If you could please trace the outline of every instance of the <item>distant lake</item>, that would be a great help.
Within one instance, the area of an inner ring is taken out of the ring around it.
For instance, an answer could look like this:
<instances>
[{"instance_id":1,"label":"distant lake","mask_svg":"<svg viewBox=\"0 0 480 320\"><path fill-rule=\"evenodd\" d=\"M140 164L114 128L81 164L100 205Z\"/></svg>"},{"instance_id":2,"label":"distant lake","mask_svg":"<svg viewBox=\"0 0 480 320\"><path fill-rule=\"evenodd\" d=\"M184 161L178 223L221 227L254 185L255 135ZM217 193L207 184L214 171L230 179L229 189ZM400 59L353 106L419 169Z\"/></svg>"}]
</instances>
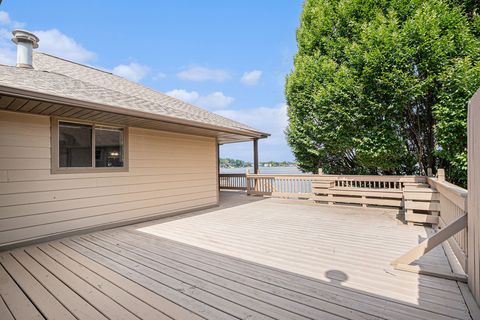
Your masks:
<instances>
[{"instance_id":1,"label":"distant lake","mask_svg":"<svg viewBox=\"0 0 480 320\"><path fill-rule=\"evenodd\" d=\"M302 174L302 172L296 167L260 167L258 172L265 174ZM247 168L220 168L220 173L245 173ZM248 168L250 173L253 173L253 167L249 167L251 168Z\"/></svg>"}]
</instances>

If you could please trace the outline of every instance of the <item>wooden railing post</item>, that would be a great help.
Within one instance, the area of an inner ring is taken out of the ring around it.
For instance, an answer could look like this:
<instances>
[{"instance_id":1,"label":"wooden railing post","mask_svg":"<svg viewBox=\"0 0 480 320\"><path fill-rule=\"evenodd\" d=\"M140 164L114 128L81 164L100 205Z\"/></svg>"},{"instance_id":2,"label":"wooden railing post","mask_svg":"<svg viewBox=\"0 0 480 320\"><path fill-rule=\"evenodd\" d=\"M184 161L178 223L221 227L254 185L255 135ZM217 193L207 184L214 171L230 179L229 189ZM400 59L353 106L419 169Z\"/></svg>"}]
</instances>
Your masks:
<instances>
[{"instance_id":1,"label":"wooden railing post","mask_svg":"<svg viewBox=\"0 0 480 320\"><path fill-rule=\"evenodd\" d=\"M253 148L254 164L254 174L259 174L259 165L258 148L258 138L257 138L253 140Z\"/></svg>"},{"instance_id":2,"label":"wooden railing post","mask_svg":"<svg viewBox=\"0 0 480 320\"><path fill-rule=\"evenodd\" d=\"M480 105L480 89L474 95L469 102L468 111L468 136L467 140L468 148L468 214L468 267L467 267L470 289L474 296L478 305L480 305L480 195Z\"/></svg>"},{"instance_id":3,"label":"wooden railing post","mask_svg":"<svg viewBox=\"0 0 480 320\"><path fill-rule=\"evenodd\" d=\"M247 195L249 195L251 191L250 185L249 174L249 170L250 169L246 168L246 185Z\"/></svg>"},{"instance_id":4,"label":"wooden railing post","mask_svg":"<svg viewBox=\"0 0 480 320\"><path fill-rule=\"evenodd\" d=\"M327 190L328 205L332 205L334 204L333 200L334 196L333 195L330 191L331 188L335 186L335 181L330 181L329 186Z\"/></svg>"},{"instance_id":5,"label":"wooden railing post","mask_svg":"<svg viewBox=\"0 0 480 320\"><path fill-rule=\"evenodd\" d=\"M443 182L445 181L445 173L444 169L438 169L437 174L438 181Z\"/></svg>"},{"instance_id":6,"label":"wooden railing post","mask_svg":"<svg viewBox=\"0 0 480 320\"><path fill-rule=\"evenodd\" d=\"M216 158L217 156L216 172L218 185L217 186L219 192L221 188L220 171L220 145L217 139L216 146Z\"/></svg>"}]
</instances>

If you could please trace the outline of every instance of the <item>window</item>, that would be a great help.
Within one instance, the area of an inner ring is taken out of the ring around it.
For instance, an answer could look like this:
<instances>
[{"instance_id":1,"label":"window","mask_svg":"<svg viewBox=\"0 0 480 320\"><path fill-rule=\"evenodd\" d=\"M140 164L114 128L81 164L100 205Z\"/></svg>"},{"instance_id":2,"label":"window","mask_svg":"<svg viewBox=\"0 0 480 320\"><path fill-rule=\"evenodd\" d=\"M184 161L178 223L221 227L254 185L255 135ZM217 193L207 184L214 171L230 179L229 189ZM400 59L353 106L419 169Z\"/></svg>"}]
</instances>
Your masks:
<instances>
[{"instance_id":1,"label":"window","mask_svg":"<svg viewBox=\"0 0 480 320\"><path fill-rule=\"evenodd\" d=\"M125 169L125 129L103 125L54 120L52 138L59 143L52 148L52 171L65 172L95 172L103 170L108 171Z\"/></svg>"},{"instance_id":2,"label":"window","mask_svg":"<svg viewBox=\"0 0 480 320\"><path fill-rule=\"evenodd\" d=\"M92 167L92 158L91 154L92 150L92 126L87 125L63 122L60 122L59 127L59 167Z\"/></svg>"},{"instance_id":3,"label":"window","mask_svg":"<svg viewBox=\"0 0 480 320\"><path fill-rule=\"evenodd\" d=\"M106 127L95 127L95 167L123 167L123 129L110 128Z\"/></svg>"}]
</instances>

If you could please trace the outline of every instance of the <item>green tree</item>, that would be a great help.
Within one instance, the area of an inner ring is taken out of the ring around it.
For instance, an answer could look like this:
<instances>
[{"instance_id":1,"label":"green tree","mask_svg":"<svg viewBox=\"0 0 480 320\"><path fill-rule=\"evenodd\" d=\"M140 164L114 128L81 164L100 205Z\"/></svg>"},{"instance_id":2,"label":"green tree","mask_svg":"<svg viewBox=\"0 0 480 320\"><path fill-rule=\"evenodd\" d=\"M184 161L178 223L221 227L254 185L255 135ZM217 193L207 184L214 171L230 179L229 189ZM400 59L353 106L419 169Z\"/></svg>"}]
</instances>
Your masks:
<instances>
[{"instance_id":1,"label":"green tree","mask_svg":"<svg viewBox=\"0 0 480 320\"><path fill-rule=\"evenodd\" d=\"M424 173L427 168L447 167L450 179L464 184L466 177L466 113L468 100L480 85L480 20L477 13L478 7L477 1L443 0L307 0L304 4L300 26L297 31L298 51L294 60L294 69L286 80L286 97L288 104L289 125L286 131L288 141L303 171L313 171L322 166L325 172L338 173L401 174Z\"/></svg>"}]
</instances>

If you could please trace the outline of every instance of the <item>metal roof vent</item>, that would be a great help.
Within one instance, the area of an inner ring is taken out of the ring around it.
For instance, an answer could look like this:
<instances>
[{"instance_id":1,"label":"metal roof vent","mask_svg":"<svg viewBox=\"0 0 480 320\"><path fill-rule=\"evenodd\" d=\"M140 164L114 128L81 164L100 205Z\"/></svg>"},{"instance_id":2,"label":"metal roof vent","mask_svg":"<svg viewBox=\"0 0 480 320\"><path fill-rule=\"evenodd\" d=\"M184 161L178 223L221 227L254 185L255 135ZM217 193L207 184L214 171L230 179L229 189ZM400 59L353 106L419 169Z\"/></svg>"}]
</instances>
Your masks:
<instances>
[{"instance_id":1,"label":"metal roof vent","mask_svg":"<svg viewBox=\"0 0 480 320\"><path fill-rule=\"evenodd\" d=\"M39 38L33 34L29 32L24 30L17 29L12 32L13 36L12 40L17 46L17 62L15 66L25 68L33 68L32 59L33 49L38 47Z\"/></svg>"}]
</instances>

